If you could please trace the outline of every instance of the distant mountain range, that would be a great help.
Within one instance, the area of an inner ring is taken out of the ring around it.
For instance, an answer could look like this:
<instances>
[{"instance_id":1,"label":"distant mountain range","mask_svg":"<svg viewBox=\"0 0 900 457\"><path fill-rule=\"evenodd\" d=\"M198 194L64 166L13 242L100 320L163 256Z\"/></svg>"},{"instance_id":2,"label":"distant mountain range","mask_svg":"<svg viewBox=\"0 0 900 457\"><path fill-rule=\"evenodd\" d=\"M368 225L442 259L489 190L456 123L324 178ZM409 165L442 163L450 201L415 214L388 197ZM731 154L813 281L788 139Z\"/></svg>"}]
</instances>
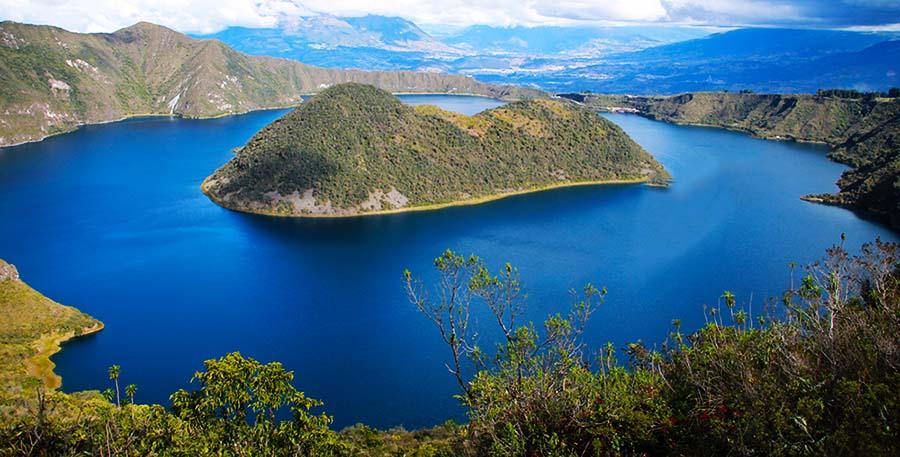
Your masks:
<instances>
[{"instance_id":1,"label":"distant mountain range","mask_svg":"<svg viewBox=\"0 0 900 457\"><path fill-rule=\"evenodd\" d=\"M351 17L346 18L327 15L283 18L277 28L259 29L232 27L218 33L209 35L198 35L197 38L216 38L245 53L290 58L314 65L338 68L409 70L418 70L429 66L428 62L459 58L467 52L436 40L413 23L401 18L377 16Z\"/></svg>"},{"instance_id":2,"label":"distant mountain range","mask_svg":"<svg viewBox=\"0 0 900 457\"><path fill-rule=\"evenodd\" d=\"M219 40L197 39L146 22L108 34L77 34L59 28L0 22L0 146L35 140L88 123L103 122L136 115L167 114L191 117L219 116L263 108L296 105L302 96L341 82L363 82L394 92L433 92L468 93L507 98L526 98L539 95L527 86L561 92L586 91L651 95L701 91L814 92L821 88L851 88L861 90L881 90L900 85L900 41L897 34L821 30L743 29L709 34L709 30L683 27L471 27L437 39L406 19L377 16L352 17L312 16L283 18L276 29L230 28L213 36ZM381 71L345 70L340 67ZM501 87L497 83L518 85Z\"/></svg>"},{"instance_id":3,"label":"distant mountain range","mask_svg":"<svg viewBox=\"0 0 900 457\"><path fill-rule=\"evenodd\" d=\"M140 115L175 115L187 117L207 117L238 113L265 108L293 106L300 103L302 95L314 93L335 84L346 82L363 82L394 92L421 92L464 93L516 99L538 95L532 90L483 84L465 76L420 72L372 72L320 68L285 59L245 55L216 40L198 40L158 25L142 23L108 34L78 34L54 27L2 22L0 26L0 146L37 140L53 134L69 131L82 124L104 122ZM393 35L400 41L406 35Z\"/></svg>"},{"instance_id":4,"label":"distant mountain range","mask_svg":"<svg viewBox=\"0 0 900 457\"><path fill-rule=\"evenodd\" d=\"M551 26L529 27L498 27L475 25L443 39L446 43L481 54L512 54L542 57L563 54L570 57L594 57L643 49L702 37L712 33L713 29L696 27L640 26L571 27Z\"/></svg>"},{"instance_id":5,"label":"distant mountain range","mask_svg":"<svg viewBox=\"0 0 900 457\"><path fill-rule=\"evenodd\" d=\"M282 18L277 28L261 29L233 27L212 35L198 35L197 38L217 38L245 53L292 58L314 65L343 68L427 70L452 72L479 67L487 62L493 68L511 69L532 59L551 58L556 61L572 61L635 50L701 37L711 33L710 29L691 27L510 27L472 26L440 38L433 37L412 22L402 18L371 15L360 17L339 17L327 15Z\"/></svg>"},{"instance_id":6,"label":"distant mountain range","mask_svg":"<svg viewBox=\"0 0 900 457\"><path fill-rule=\"evenodd\" d=\"M744 90L784 93L811 93L823 88L849 88L861 90L881 90L900 85L900 42L896 35L822 30L760 29L741 29L712 35L703 38L646 49L641 51L614 55L595 65L538 74L518 72L495 76L468 72L486 81L505 81L539 85L545 89L562 90L575 89L606 93L671 94L694 91L725 90L735 91Z\"/></svg>"},{"instance_id":7,"label":"distant mountain range","mask_svg":"<svg viewBox=\"0 0 900 457\"><path fill-rule=\"evenodd\" d=\"M473 26L435 38L413 23L402 18L375 16L353 18L322 15L282 20L277 28L265 29L230 28L208 37L218 38L241 51L252 54L288 57L319 66L342 68L436 71L467 74L487 82L517 83L555 91L590 91L612 93L667 94L701 90L750 90L772 92L813 92L821 88L885 89L900 84L898 77L898 34L764 28L728 30L692 27L653 26L591 27L507 27Z\"/></svg>"}]
</instances>

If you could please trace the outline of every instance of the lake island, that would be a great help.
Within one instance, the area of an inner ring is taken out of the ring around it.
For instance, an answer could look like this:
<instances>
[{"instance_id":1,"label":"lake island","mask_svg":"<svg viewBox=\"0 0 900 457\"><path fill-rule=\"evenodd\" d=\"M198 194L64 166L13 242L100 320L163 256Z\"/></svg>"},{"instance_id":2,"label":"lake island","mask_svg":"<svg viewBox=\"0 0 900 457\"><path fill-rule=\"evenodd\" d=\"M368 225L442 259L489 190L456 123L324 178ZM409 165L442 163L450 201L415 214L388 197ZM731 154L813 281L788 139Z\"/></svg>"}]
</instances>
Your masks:
<instances>
[{"instance_id":1,"label":"lake island","mask_svg":"<svg viewBox=\"0 0 900 457\"><path fill-rule=\"evenodd\" d=\"M410 107L388 92L371 86L351 83L331 87L257 133L233 158L204 181L201 189L216 203L230 209L252 213L285 216L348 216L428 209L481 202L516 194L556 187L587 184L632 183L664 184L671 178L665 168L615 124L576 104L561 100L537 99L512 103L471 116L452 113L433 106Z\"/></svg>"}]
</instances>

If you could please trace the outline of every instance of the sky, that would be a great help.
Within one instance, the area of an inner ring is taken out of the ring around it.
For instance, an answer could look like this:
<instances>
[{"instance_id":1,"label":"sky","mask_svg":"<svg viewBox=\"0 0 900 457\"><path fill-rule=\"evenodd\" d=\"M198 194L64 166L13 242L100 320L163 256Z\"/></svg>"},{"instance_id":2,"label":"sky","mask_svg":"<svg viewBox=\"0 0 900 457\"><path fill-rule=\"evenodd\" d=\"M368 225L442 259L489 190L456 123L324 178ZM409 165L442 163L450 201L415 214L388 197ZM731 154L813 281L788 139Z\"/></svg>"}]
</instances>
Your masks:
<instances>
[{"instance_id":1,"label":"sky","mask_svg":"<svg viewBox=\"0 0 900 457\"><path fill-rule=\"evenodd\" d=\"M391 0L48 0L0 0L0 19L54 25L76 32L109 32L142 21L157 23L187 33L214 33L230 26L261 28L275 27L283 17L323 14L354 16L374 14L404 17L422 25L465 26L479 24L499 26L536 25L634 24L734 26L763 26L837 28L868 30L900 30L900 0Z\"/></svg>"}]
</instances>

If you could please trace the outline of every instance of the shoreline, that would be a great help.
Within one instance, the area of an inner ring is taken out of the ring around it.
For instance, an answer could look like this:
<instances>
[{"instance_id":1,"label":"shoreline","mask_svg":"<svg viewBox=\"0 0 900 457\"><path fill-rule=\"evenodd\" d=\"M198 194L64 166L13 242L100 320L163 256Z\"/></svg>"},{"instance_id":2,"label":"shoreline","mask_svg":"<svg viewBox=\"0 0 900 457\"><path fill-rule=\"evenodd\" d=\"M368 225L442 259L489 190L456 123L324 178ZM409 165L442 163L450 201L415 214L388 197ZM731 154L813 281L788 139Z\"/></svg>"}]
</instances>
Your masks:
<instances>
[{"instance_id":1,"label":"shoreline","mask_svg":"<svg viewBox=\"0 0 900 457\"><path fill-rule=\"evenodd\" d=\"M97 321L93 326L83 329L81 333L77 335L73 332L61 333L54 333L43 335L33 343L38 352L25 360L26 372L40 381L44 387L50 390L55 390L61 387L62 383L62 377L54 372L56 364L49 358L61 351L63 344L73 339L97 333L105 328L103 322Z\"/></svg>"},{"instance_id":2,"label":"shoreline","mask_svg":"<svg viewBox=\"0 0 900 457\"><path fill-rule=\"evenodd\" d=\"M0 145L0 150L32 143L37 143L46 139L74 132L85 126L102 125L109 124L142 118L163 118L167 117L171 118L188 120L191 119L201 120L222 118L232 116L238 116L260 111L264 111L295 108L299 105L287 105L281 106L263 107L239 112L225 113L207 116L187 116L171 113L141 113L131 114L113 119L88 122L80 122L67 129L45 135L41 137L5 145Z\"/></svg>"},{"instance_id":3,"label":"shoreline","mask_svg":"<svg viewBox=\"0 0 900 457\"><path fill-rule=\"evenodd\" d=\"M67 129L41 136L41 137L4 145L0 145L0 150L32 143L37 143L49 138L75 132L85 126L109 124L139 118L169 117L179 119L195 119L199 120L216 119L232 116L238 116L256 112L284 109L291 109L299 107L303 102L296 104L291 104L262 107L236 112L223 113L204 116L188 116L172 113L139 113L127 115L114 119L86 122L80 122ZM393 95L438 95L459 96L490 99L507 103L511 101L490 96L471 93L425 92L392 92ZM313 97L317 92L299 94L300 97Z\"/></svg>"},{"instance_id":4,"label":"shoreline","mask_svg":"<svg viewBox=\"0 0 900 457\"><path fill-rule=\"evenodd\" d=\"M753 138L771 141L778 141L827 146L830 149L835 146L833 144L822 141L799 138L789 136L771 135L754 131L743 127L710 124L689 122L685 122L670 120L645 115L639 112L637 114L648 118L649 119L674 125L709 128L719 129L737 133L743 133Z\"/></svg>"},{"instance_id":5,"label":"shoreline","mask_svg":"<svg viewBox=\"0 0 900 457\"><path fill-rule=\"evenodd\" d=\"M285 214L262 210L256 210L240 209L229 206L208 192L207 187L208 177L200 184L201 192L209 198L212 202L221 207L229 210L243 213L286 218L334 219L389 215L416 212L431 211L455 207L478 205L503 199L514 196L541 192L570 187L610 185L621 185L644 184L651 187L668 187L663 184L652 183L649 177L636 178L611 179L599 180L575 181L551 184L526 189L443 203L437 203L415 206L348 214Z\"/></svg>"},{"instance_id":6,"label":"shoreline","mask_svg":"<svg viewBox=\"0 0 900 457\"><path fill-rule=\"evenodd\" d=\"M587 105L584 105L599 113L624 114L630 114L639 116L647 119L672 125L718 129L732 132L745 134L753 138L774 141L792 142L826 146L830 149L834 147L833 144L823 141L806 139L787 136L771 135L754 131L749 129L737 126L711 124L707 123L690 122L664 118L645 113L633 108L617 107L611 107L612 109L603 109L591 108ZM633 110L634 111L619 111L613 110L614 109Z\"/></svg>"}]
</instances>

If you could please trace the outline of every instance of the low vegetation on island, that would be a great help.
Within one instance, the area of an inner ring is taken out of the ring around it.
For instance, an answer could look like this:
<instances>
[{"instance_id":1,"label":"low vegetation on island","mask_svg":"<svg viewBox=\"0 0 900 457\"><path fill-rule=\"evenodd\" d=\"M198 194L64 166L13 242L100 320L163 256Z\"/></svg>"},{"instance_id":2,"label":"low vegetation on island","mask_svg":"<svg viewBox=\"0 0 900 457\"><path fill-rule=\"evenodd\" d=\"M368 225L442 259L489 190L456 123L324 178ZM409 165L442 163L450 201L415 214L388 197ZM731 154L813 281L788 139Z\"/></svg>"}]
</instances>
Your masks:
<instances>
[{"instance_id":1,"label":"low vegetation on island","mask_svg":"<svg viewBox=\"0 0 900 457\"><path fill-rule=\"evenodd\" d=\"M267 126L236 152L235 157L205 180L202 190L217 203L233 210L285 216L339 216L434 207L462 202L476 202L508 194L582 183L633 182L665 183L670 177L660 164L614 124L568 101L542 99L516 102L471 116L448 112L433 106L410 107L384 90L361 84L344 84L327 89L287 115Z\"/></svg>"},{"instance_id":2,"label":"low vegetation on island","mask_svg":"<svg viewBox=\"0 0 900 457\"><path fill-rule=\"evenodd\" d=\"M665 122L711 126L744 131L763 138L818 142L831 146L829 158L853 167L841 176L838 182L840 192L836 194L812 195L803 197L811 201L860 208L873 212L888 221L895 227L900 227L900 89L892 89L885 93L863 93L851 90L823 90L815 94L792 94L788 95L720 92L692 93L669 97L649 97L589 94L564 94L596 110L635 112Z\"/></svg>"},{"instance_id":3,"label":"low vegetation on island","mask_svg":"<svg viewBox=\"0 0 900 457\"><path fill-rule=\"evenodd\" d=\"M213 117L266 108L295 106L301 103L301 96L317 92L331 85L346 82L365 82L393 92L424 92L476 94L507 99L519 99L540 96L539 90L480 83L469 77L429 72L399 72L344 70L315 67L286 59L245 55L216 40L198 40L161 26L144 22L110 33L83 34L70 32L56 27L24 24L7 21L0 23L0 147L41 139L50 135L70 131L83 124L107 122L133 116L172 115L187 117Z\"/></svg>"},{"instance_id":4,"label":"low vegetation on island","mask_svg":"<svg viewBox=\"0 0 900 457\"><path fill-rule=\"evenodd\" d=\"M685 332L677 319L661 345L650 347L639 342L617 347L583 339L584 326L607 292L589 285L574 297L569 313L552 315L541 325L522 321L526 295L516 269L508 264L494 273L478 258L447 251L433 262L440 277L434 284L422 284L408 271L402 276L413 306L434 323L440 338L447 344L451 375L457 379L469 422L410 432L401 429L378 431L360 424L338 432L330 430L330 416L312 411L322 405L296 389L294 374L276 362L262 363L236 353L205 362L205 369L194 375L193 389L174 392L169 408L135 402L139 388L130 384L120 396L119 381L128 377L117 365L110 368L107 392L63 393L28 380L22 347L40 337L41 331L14 330L33 320L64 331L95 322L68 309L59 327L47 320L62 308L31 308L4 324L3 353L22 354L4 358L4 373L17 373L14 384L6 380L0 403L0 455L71 456L77 455L430 456L780 455L893 456L900 452L900 245L874 241L852 256L841 243L829 249L824 259L799 271L790 265L791 287L761 310L742 306L739 298L726 290L717 304L703 309L707 323L695 332ZM25 286L17 279L0 280L3 311L16 304ZM482 321L498 328L499 342L479 344L477 314L490 317Z\"/></svg>"}]
</instances>

